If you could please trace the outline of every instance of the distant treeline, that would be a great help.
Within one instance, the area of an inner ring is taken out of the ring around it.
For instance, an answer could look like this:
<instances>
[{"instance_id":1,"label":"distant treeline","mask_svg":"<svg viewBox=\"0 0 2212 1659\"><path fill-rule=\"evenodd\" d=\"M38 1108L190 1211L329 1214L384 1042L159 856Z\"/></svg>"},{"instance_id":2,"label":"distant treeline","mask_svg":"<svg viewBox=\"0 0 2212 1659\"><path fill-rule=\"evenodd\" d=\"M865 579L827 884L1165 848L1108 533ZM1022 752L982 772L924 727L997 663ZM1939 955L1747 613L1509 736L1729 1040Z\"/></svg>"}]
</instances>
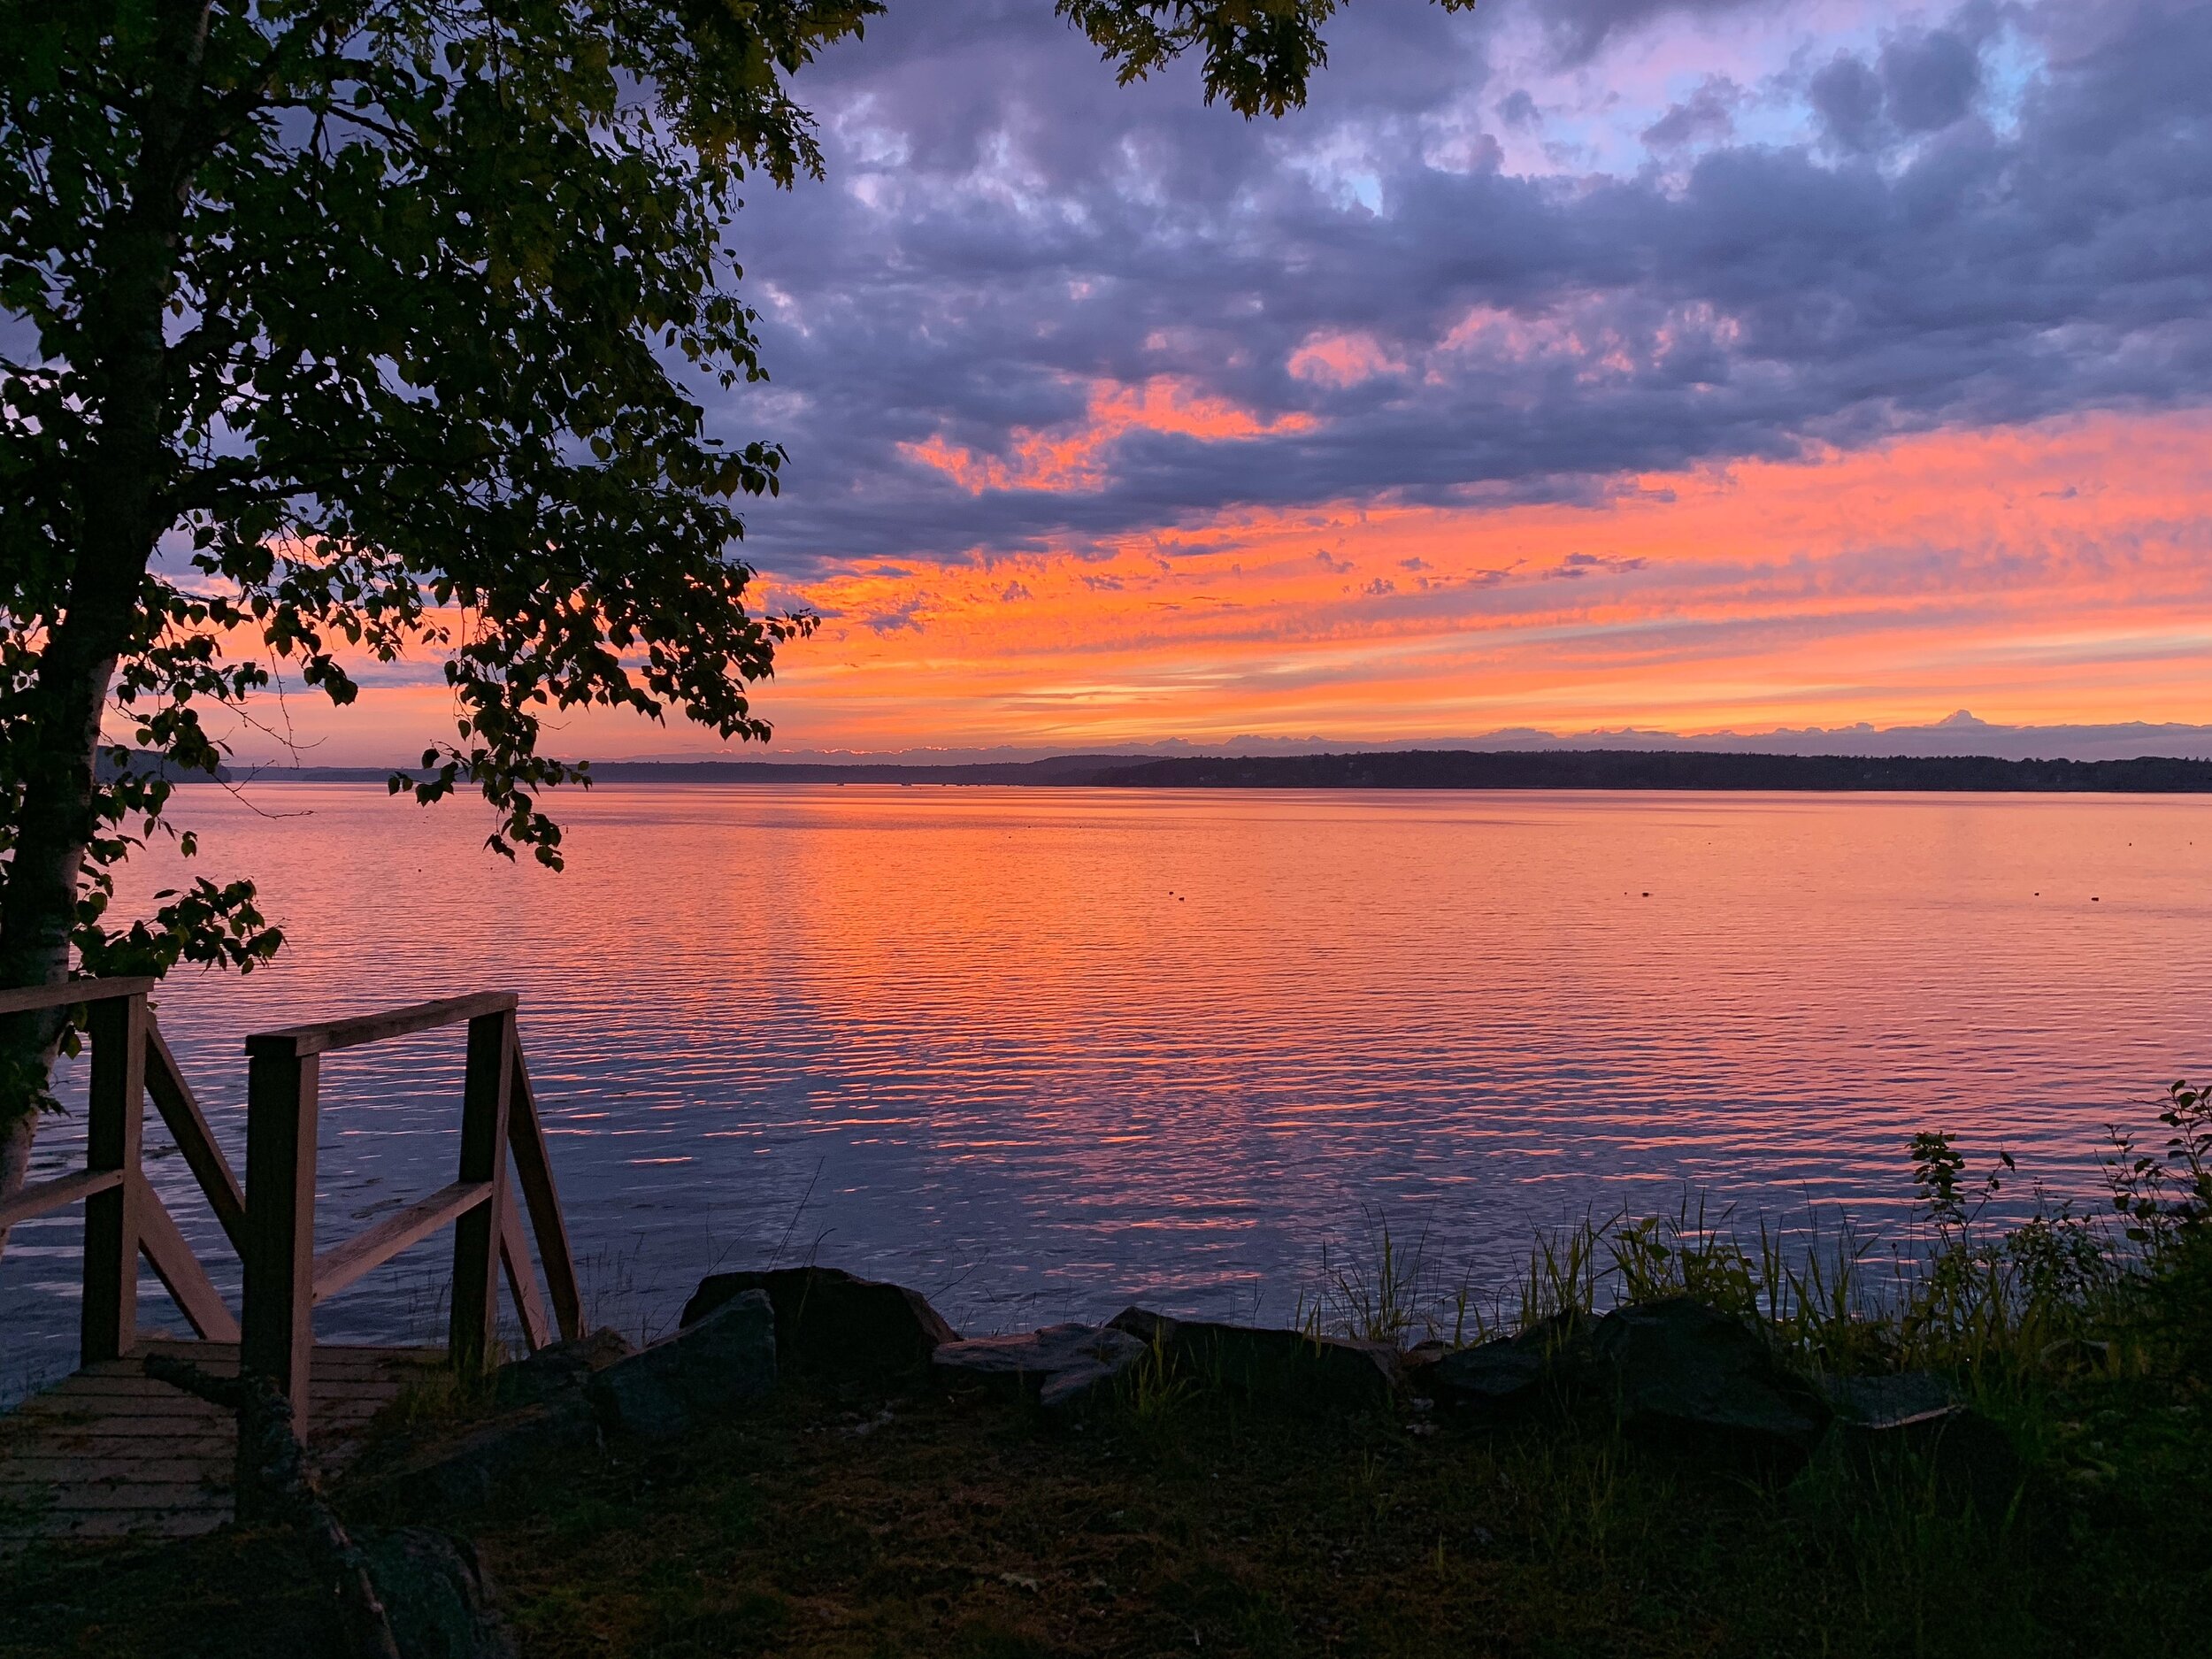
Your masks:
<instances>
[{"instance_id":1,"label":"distant treeline","mask_svg":"<svg viewBox=\"0 0 2212 1659\"><path fill-rule=\"evenodd\" d=\"M1104 769L1130 765L1133 757L1081 756L1052 757L1031 762L928 765L887 762L820 763L770 761L593 762L589 770L594 781L702 784L897 783L1032 785L1090 781ZM394 775L418 780L429 775L415 767L303 766L223 764L215 774L185 770L158 757L140 751L132 755L128 767L140 775L160 774L177 783L259 781L382 784ZM103 780L111 780L122 768L104 750L98 765Z\"/></svg>"},{"instance_id":2,"label":"distant treeline","mask_svg":"<svg viewBox=\"0 0 2212 1659\"><path fill-rule=\"evenodd\" d=\"M1132 787L1613 790L2212 793L2212 760L2164 757L2093 761L2004 759L1989 757L1844 757L1746 753L1592 749L1547 751L1402 750L1253 757L1187 757L1146 760L1122 756L1064 756L1028 762L949 764L740 761L595 763L590 773L596 781L710 784L870 783ZM384 782L394 768L224 768L223 781ZM210 781L206 774L170 772L180 782Z\"/></svg>"},{"instance_id":3,"label":"distant treeline","mask_svg":"<svg viewBox=\"0 0 2212 1659\"><path fill-rule=\"evenodd\" d=\"M1594 749L1570 751L1413 750L1236 758L1175 758L1108 767L1080 780L1101 787L1318 788L2212 793L2212 760L2157 757L2097 761L2010 760L1987 757L1847 757Z\"/></svg>"}]
</instances>

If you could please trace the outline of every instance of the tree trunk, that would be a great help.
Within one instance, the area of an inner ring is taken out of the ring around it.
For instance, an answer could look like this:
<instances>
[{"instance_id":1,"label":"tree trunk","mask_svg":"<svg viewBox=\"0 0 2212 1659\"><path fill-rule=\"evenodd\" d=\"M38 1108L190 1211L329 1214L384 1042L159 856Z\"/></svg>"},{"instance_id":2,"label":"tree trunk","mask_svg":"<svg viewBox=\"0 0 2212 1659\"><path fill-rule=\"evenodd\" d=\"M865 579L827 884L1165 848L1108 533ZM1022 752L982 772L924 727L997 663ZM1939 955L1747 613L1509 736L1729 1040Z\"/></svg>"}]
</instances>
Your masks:
<instances>
[{"instance_id":1,"label":"tree trunk","mask_svg":"<svg viewBox=\"0 0 2212 1659\"><path fill-rule=\"evenodd\" d=\"M142 594L148 561L171 516L165 320L192 164L187 130L199 96L209 11L206 0L166 0L157 13L158 40L142 109L139 151L125 200L99 238L98 276L84 284L80 336L95 424L73 488L77 544L65 607L41 653L16 839L0 895L0 989L54 983L65 979L84 859L96 826L95 781L101 717L119 658L143 632ZM0 1201L22 1188L62 1019L51 1012L0 1018Z\"/></svg>"},{"instance_id":2,"label":"tree trunk","mask_svg":"<svg viewBox=\"0 0 2212 1659\"><path fill-rule=\"evenodd\" d=\"M16 848L0 895L0 986L12 988L56 982L66 978L80 878L94 824L93 787L100 714L112 675L117 649L88 660L88 634L127 632L153 540L148 536L123 587L127 597L118 630L113 603L76 603L95 562L82 555L73 582L70 611L42 657L39 681L40 716L31 733L32 759L20 806ZM0 1019L0 1201L13 1196L25 1184L42 1105L62 1026L63 1010L43 1010Z\"/></svg>"},{"instance_id":3,"label":"tree trunk","mask_svg":"<svg viewBox=\"0 0 2212 1659\"><path fill-rule=\"evenodd\" d=\"M26 1181L35 1127L35 1113L25 1113L0 1125L0 1198L19 1193ZM4 1251L7 1232L0 1229L0 1251Z\"/></svg>"}]
</instances>

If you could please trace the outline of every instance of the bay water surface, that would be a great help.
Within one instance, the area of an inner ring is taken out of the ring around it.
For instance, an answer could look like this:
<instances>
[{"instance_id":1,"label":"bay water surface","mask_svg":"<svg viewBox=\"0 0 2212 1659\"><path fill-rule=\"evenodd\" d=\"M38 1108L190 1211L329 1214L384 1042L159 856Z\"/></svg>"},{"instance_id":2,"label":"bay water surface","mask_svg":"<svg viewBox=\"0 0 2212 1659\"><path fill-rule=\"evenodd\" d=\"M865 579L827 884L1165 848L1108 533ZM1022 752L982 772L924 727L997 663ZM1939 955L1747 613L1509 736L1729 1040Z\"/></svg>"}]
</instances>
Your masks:
<instances>
[{"instance_id":1,"label":"bay water surface","mask_svg":"<svg viewBox=\"0 0 2212 1659\"><path fill-rule=\"evenodd\" d=\"M2212 799L2073 796L1104 791L927 787L606 787L562 796L568 870L510 865L481 849L487 819L465 803L424 810L369 786L188 789L179 817L203 833L196 861L157 850L125 878L123 915L187 872L253 876L289 942L274 965L247 978L184 972L160 990L159 1022L242 1171L248 1032L486 988L519 991L521 1027L593 1315L636 1336L665 1331L696 1278L715 1267L813 1260L915 1286L972 1331L1106 1315L1132 1300L1171 1310L1288 1323L1330 1249L1359 1251L1381 1217L1450 1281L1502 1287L1538 1229L1615 1210L1669 1210L1693 1189L1746 1224L1847 1211L1870 1233L1906 1226L1912 1132L1947 1128L1978 1163L2011 1150L2022 1181L2093 1204L2105 1125L2146 1124L2163 1084L2212 1060ZM318 1238L324 1247L450 1179L457 1150L459 1029L329 1056L324 1065ZM0 1390L13 1395L73 1363L81 1210L18 1227L0 1261ZM440 1234L319 1310L324 1340L430 1339L440 1332L449 1235ZM235 1295L236 1262L150 1110L149 1170L219 1285ZM81 1110L48 1123L42 1173L81 1159ZM142 1321L182 1328L149 1276Z\"/></svg>"}]
</instances>

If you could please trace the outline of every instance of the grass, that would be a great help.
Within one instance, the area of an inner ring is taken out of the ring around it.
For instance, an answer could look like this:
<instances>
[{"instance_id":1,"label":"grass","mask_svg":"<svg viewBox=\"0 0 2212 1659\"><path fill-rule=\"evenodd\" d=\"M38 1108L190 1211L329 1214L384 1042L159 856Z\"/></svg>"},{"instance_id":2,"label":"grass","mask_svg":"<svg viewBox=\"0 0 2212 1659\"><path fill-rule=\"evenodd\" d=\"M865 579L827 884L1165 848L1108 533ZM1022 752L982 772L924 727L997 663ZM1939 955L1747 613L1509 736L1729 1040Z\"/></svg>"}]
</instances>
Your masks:
<instances>
[{"instance_id":1,"label":"grass","mask_svg":"<svg viewBox=\"0 0 2212 1659\"><path fill-rule=\"evenodd\" d=\"M478 1538L532 1655L1099 1655L1175 1653L1439 1655L2054 1655L2201 1650L2208 1537L2204 1443L2193 1426L2161 1439L2136 1400L2093 1389L2082 1396L2085 1428L2129 1480L2038 1491L2034 1511L1993 1525L1953 1512L1913 1483L1826 1491L1817 1469L1793 1482L1764 1482L1621 1438L1601 1421L1539 1423L1497 1433L1425 1425L1423 1413L1325 1417L1252 1409L1196 1385L1131 1398L1073 1432L1010 1396L848 1395L803 1386L677 1450L583 1458L506 1493L490 1509L435 1517ZM322 1602L296 1562L235 1535L171 1549L20 1563L0 1633L0 1655L320 1652ZM351 1518L380 1519L376 1502L357 1494Z\"/></svg>"},{"instance_id":2,"label":"grass","mask_svg":"<svg viewBox=\"0 0 2212 1659\"><path fill-rule=\"evenodd\" d=\"M1800 1471L1748 1471L1624 1435L1587 1409L1494 1430L1407 1405L1349 1416L1255 1406L1151 1352L1112 1402L1075 1428L1001 1392L868 1391L798 1379L762 1406L663 1453L619 1446L526 1479L484 1510L400 1517L365 1487L337 1494L352 1523L431 1520L476 1538L531 1656L923 1655L972 1659L1171 1654L1437 1655L2062 1655L2208 1651L2201 1610L2212 1597L2212 1440L2206 1417L2212 1306L2206 1102L2177 1087L2162 1153L2115 1148L2110 1220L2048 1209L2005 1231L1983 1225L2007 1167L1977 1180L1940 1136L1915 1146L1925 1234L1916 1251L1885 1256L1839 1230L1815 1244L1734 1234L1688 1203L1671 1217L1591 1221L1538 1243L1525 1283L1486 1307L1378 1224L1371 1249L1329 1260L1304 1322L1391 1340L1471 1339L1558 1310L1688 1290L1759 1319L1786 1358L1807 1370L1945 1369L2013 1439L2031 1475L2006 1514L1980 1514L1909 1462L1869 1471L1821 1457ZM284 1541L230 1533L174 1548L42 1553L0 1567L0 1657L329 1652L326 1602ZM400 1432L436 1434L482 1409L478 1393L414 1400Z\"/></svg>"}]
</instances>

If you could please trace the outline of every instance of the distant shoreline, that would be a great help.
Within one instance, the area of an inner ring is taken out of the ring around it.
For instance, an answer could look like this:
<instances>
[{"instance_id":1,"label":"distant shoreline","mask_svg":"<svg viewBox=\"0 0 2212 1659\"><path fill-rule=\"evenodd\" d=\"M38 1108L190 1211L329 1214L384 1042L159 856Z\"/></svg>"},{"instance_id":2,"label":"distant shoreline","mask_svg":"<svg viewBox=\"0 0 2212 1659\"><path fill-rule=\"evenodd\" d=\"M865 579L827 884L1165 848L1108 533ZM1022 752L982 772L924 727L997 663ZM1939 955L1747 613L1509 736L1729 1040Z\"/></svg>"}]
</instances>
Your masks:
<instances>
[{"instance_id":1,"label":"distant shoreline","mask_svg":"<svg viewBox=\"0 0 2212 1659\"><path fill-rule=\"evenodd\" d=\"M2212 759L2151 757L2113 760L2011 760L1990 757L1864 757L1593 749L1585 750L1390 750L1263 757L1143 758L1110 755L1068 755L1025 762L940 764L736 761L593 763L594 781L709 785L852 783L1134 788L1720 791L2001 793L2212 794ZM228 782L383 783L393 775L419 776L409 767L227 767L219 780ZM168 775L180 783L219 780L170 769Z\"/></svg>"}]
</instances>

